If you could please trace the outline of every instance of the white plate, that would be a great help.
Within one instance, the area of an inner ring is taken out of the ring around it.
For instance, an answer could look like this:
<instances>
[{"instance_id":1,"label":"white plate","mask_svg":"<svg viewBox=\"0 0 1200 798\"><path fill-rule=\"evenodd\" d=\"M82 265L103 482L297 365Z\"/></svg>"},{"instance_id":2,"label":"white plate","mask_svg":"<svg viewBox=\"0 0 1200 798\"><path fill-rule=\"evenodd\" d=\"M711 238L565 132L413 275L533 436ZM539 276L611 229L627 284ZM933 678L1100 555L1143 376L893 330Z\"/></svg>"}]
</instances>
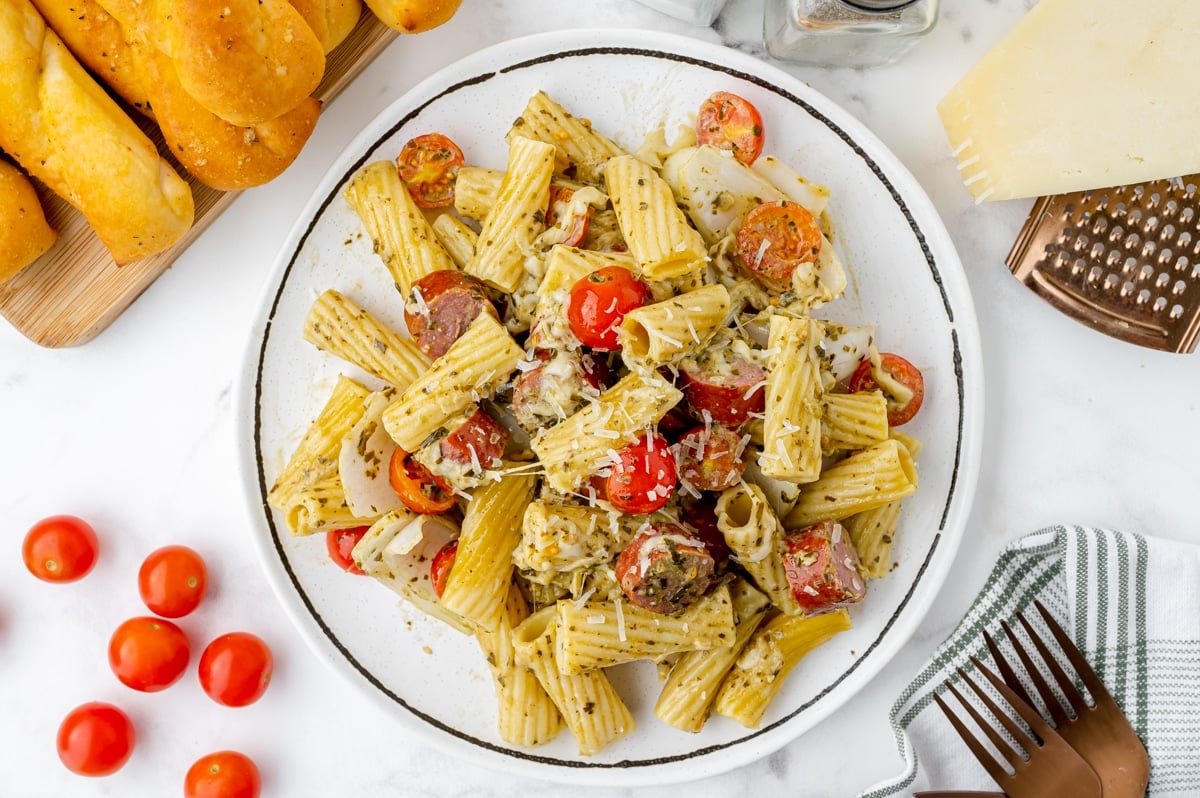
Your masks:
<instances>
[{"instance_id":1,"label":"white plate","mask_svg":"<svg viewBox=\"0 0 1200 798\"><path fill-rule=\"evenodd\" d=\"M975 487L982 427L982 373L975 314L960 263L938 215L916 182L876 138L836 105L785 73L736 51L657 33L582 31L530 37L489 48L437 73L394 103L360 134L327 175L281 252L248 343L239 386L239 445L261 561L275 590L314 650L407 728L445 749L487 765L560 781L606 785L663 783L695 779L748 763L783 746L837 709L875 676L916 629L951 567ZM265 492L345 365L321 354L301 338L302 319L319 291L335 287L403 329L396 291L340 192L353 172L371 160L393 158L408 137L441 130L459 143L470 162L502 169L505 162L504 132L536 89L540 88L625 146L635 146L652 125L688 121L703 99L715 90L730 90L751 99L765 118L766 149L833 190L829 209L851 277L851 291L830 308L829 316L876 324L881 348L902 353L926 371L926 407L906 430L922 439L920 490L903 511L893 574L872 584L866 602L853 612L854 627L808 657L793 673L756 731L717 716L696 736L663 725L652 715L657 689L653 666L642 662L618 668L613 680L638 719L637 731L592 758L580 758L569 732L537 750L518 750L500 740L495 731L494 696L488 672L475 642L397 603L390 591L366 578L351 578L328 561L321 538L295 539L265 504Z\"/></svg>"}]
</instances>

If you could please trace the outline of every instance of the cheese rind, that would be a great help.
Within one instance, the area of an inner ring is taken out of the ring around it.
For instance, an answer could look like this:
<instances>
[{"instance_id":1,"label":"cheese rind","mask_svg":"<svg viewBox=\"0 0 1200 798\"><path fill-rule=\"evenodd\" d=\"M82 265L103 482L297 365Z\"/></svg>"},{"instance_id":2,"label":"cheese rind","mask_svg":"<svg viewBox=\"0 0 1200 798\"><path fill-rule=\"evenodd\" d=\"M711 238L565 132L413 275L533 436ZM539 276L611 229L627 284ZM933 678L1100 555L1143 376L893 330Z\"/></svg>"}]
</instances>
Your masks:
<instances>
[{"instance_id":1,"label":"cheese rind","mask_svg":"<svg viewBox=\"0 0 1200 798\"><path fill-rule=\"evenodd\" d=\"M1123 0L1041 0L994 48L987 53L939 103L938 110L964 182L977 202L1054 194L1128 184L1200 172L1200 103L1193 77L1200 72L1200 47L1195 46L1195 31L1200 30L1200 3L1190 0L1145 0L1134 5Z\"/></svg>"}]
</instances>

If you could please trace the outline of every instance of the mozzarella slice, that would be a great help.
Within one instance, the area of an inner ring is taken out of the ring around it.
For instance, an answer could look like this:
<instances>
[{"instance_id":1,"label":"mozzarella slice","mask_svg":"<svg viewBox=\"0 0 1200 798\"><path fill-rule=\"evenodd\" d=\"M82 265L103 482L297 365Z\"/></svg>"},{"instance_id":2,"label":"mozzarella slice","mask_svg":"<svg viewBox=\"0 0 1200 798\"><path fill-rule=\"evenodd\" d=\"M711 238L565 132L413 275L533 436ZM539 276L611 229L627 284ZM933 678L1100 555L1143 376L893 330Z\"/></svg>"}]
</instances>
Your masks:
<instances>
[{"instance_id":1,"label":"mozzarella slice","mask_svg":"<svg viewBox=\"0 0 1200 798\"><path fill-rule=\"evenodd\" d=\"M389 389L370 394L366 400L366 412L343 440L339 456L339 471L348 506L357 517L375 518L401 506L400 499L391 487L388 475L390 460L396 447L381 421L382 414L395 399L395 390Z\"/></svg>"}]
</instances>

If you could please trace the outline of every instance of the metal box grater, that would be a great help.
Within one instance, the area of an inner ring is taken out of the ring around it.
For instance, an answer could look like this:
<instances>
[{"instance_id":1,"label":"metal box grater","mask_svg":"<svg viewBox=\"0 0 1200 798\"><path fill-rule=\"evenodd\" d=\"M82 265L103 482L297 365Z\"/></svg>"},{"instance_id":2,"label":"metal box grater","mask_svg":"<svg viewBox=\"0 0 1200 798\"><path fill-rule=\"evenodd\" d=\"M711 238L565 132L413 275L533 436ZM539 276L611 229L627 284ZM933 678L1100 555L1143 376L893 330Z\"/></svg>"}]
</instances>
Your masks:
<instances>
[{"instance_id":1,"label":"metal box grater","mask_svg":"<svg viewBox=\"0 0 1200 798\"><path fill-rule=\"evenodd\" d=\"M1200 336L1200 173L1180 178L1043 197L1036 202L1005 262L1016 277L1050 304L1084 324L1116 338L1155 349L1181 353L1194 351Z\"/></svg>"}]
</instances>

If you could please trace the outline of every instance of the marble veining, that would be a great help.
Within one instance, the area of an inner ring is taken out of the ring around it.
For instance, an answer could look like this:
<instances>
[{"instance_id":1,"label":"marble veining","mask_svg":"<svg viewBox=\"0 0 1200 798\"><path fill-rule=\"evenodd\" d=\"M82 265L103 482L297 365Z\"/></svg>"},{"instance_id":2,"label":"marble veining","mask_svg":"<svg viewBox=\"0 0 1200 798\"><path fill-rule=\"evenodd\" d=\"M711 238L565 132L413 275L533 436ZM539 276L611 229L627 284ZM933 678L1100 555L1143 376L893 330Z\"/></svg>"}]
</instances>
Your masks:
<instances>
[{"instance_id":1,"label":"marble veining","mask_svg":"<svg viewBox=\"0 0 1200 798\"><path fill-rule=\"evenodd\" d=\"M341 149L380 110L429 73L477 49L515 36L574 28L625 27L689 35L763 57L760 0L732 0L712 28L695 28L627 0L549 3L532 0L469 1L450 23L426 35L401 38L328 108L298 163L274 183L245 193L108 331L78 350L42 350L0 323L0 484L5 485L8 556L0 558L0 795L24 798L179 796L186 767L201 754L224 748L242 749L260 764L269 795L290 798L417 796L536 798L563 795L564 787L466 764L407 734L312 655L273 596L252 550L234 451L235 413L229 385L271 263L304 203ZM925 622L880 676L839 712L802 737L753 765L682 787L693 798L739 795L846 798L901 769L886 718L891 702L965 610L1003 544L1052 522L1094 524L1200 543L1193 502L1200 435L1200 373L1194 356L1166 355L1114 341L1069 320L1016 283L1002 262L1031 204L1026 200L976 206L960 184L934 109L943 93L1034 3L1029 0L991 0L985 3L945 3L939 26L896 65L874 70L782 66L856 115L892 149L929 194L958 247L977 304L987 386L984 456L974 509L952 574ZM193 663L181 683L158 695L135 695L117 683L105 661L108 634L123 619L144 612L136 593L136 567L151 549L171 542L190 544L208 558L212 588L208 601L183 623L193 643ZM54 755L55 728L69 708L88 700L110 700L126 707L140 730L139 748L125 769L107 779L87 780L68 773ZM239 711L218 707L198 690L194 662L206 640L237 627L267 638L277 656L276 678L262 701ZM63 511L88 517L104 539L103 559L87 580L63 587L41 584L25 573L16 551L21 536L36 519ZM650 798L664 789L569 788L574 795Z\"/></svg>"}]
</instances>

